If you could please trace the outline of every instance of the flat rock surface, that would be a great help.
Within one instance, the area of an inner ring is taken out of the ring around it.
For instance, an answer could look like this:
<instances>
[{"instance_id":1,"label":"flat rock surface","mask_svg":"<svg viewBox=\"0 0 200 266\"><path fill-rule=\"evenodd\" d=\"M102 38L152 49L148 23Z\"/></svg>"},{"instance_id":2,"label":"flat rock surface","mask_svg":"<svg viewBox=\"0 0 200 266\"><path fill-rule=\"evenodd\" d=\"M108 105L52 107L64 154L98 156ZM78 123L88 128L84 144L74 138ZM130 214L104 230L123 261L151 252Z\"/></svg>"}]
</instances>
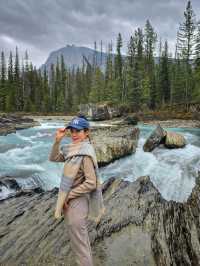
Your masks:
<instances>
[{"instance_id":1,"label":"flat rock surface","mask_svg":"<svg viewBox=\"0 0 200 266\"><path fill-rule=\"evenodd\" d=\"M104 183L103 187L106 213L98 226L90 223L89 228L89 233L92 246L94 261L95 266L100 266L161 265L200 265L200 183L198 179L196 185L186 203L180 203L164 200L159 192L150 180L148 176L142 176L133 183L116 178L111 178ZM64 218L58 221L54 219L53 214L57 197L58 189L54 189L46 192L30 192L24 193L15 198L11 198L0 202L1 206L0 211L0 262L4 265L64 265L69 266L75 265L73 261L74 257L70 248L66 224Z\"/></svg>"}]
</instances>

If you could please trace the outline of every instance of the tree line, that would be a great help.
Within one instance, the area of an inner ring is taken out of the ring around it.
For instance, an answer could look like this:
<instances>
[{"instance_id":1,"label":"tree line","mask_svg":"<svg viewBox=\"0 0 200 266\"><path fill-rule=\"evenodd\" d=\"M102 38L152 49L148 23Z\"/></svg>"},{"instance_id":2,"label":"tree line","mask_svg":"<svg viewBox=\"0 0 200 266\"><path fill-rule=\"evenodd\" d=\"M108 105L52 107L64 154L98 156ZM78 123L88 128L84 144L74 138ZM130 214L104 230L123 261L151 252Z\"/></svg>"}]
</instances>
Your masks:
<instances>
[{"instance_id":1,"label":"tree line","mask_svg":"<svg viewBox=\"0 0 200 266\"><path fill-rule=\"evenodd\" d=\"M184 15L183 21L180 25L177 33L176 48L173 56L169 52L168 45L168 41L159 39L157 34L149 20L147 20L144 28L137 28L131 36L128 42L127 55L122 55L123 42L121 33L118 34L116 42L116 51L114 51L112 43L108 43L108 50L106 64L104 70L95 62L96 52L94 52L94 59L91 64L85 57L82 66L70 69L65 63L63 55L57 59L57 63L51 65L50 71L38 69L31 64L27 51L21 64L17 47L14 56L11 51L7 61L4 52L1 52L0 71L0 110L8 112L16 111L35 112L63 112L67 113L77 111L79 104L110 102L116 105L123 105L127 106L134 111L143 110L146 108L154 110L178 103L184 103L186 108L190 102L200 102L200 23L197 19L192 6L191 1L188 1ZM159 54L155 58L156 47L159 47Z\"/></svg>"}]
</instances>

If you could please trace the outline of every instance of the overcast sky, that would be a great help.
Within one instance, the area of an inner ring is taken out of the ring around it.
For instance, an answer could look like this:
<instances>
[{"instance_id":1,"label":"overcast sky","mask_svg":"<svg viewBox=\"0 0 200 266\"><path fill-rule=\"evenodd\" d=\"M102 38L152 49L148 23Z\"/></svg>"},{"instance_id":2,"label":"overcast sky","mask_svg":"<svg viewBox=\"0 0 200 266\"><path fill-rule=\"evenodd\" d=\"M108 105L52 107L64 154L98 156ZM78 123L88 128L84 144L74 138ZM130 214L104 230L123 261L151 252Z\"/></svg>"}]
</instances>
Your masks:
<instances>
[{"instance_id":1,"label":"overcast sky","mask_svg":"<svg viewBox=\"0 0 200 266\"><path fill-rule=\"evenodd\" d=\"M21 54L27 49L33 64L39 66L45 62L50 52L60 48L68 44L74 44L78 46L85 46L93 48L95 39L98 45L102 39L105 51L107 45L111 40L115 43L118 32L121 32L123 40L124 52L127 48L127 43L131 35L137 27L144 27L145 22L148 18L158 34L163 40L167 39L171 50L174 49L176 35L179 23L183 21L183 14L188 0L91 0L0 0L0 50L7 52L11 50L14 51L17 45ZM200 19L200 0L193 0L192 5L198 19Z\"/></svg>"}]
</instances>

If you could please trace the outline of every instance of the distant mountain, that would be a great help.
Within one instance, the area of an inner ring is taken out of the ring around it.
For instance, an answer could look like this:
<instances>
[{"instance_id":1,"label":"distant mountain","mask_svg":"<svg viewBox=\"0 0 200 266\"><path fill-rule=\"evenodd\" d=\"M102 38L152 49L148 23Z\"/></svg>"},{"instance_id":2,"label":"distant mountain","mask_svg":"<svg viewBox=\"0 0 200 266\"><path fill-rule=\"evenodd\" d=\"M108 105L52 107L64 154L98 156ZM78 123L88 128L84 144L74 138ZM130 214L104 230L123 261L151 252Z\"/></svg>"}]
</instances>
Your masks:
<instances>
[{"instance_id":1,"label":"distant mountain","mask_svg":"<svg viewBox=\"0 0 200 266\"><path fill-rule=\"evenodd\" d=\"M106 60L107 56L107 53L96 51L95 55L95 50L90 48L84 47L80 47L73 45L66 45L66 46L58 50L51 52L45 63L39 68L44 71L44 67L45 65L47 69L49 72L52 63L55 64L57 63L57 57L60 60L61 55L63 55L66 66L71 69L74 68L72 67L77 68L78 66L82 66L83 61L83 59L86 64L86 60L91 65L96 57L96 62L98 66L100 66L103 70L105 67Z\"/></svg>"},{"instance_id":2,"label":"distant mountain","mask_svg":"<svg viewBox=\"0 0 200 266\"><path fill-rule=\"evenodd\" d=\"M57 57L60 61L61 55L63 55L66 66L71 69L74 67L75 68L82 66L84 60L85 64L87 62L92 65L94 61L94 58L96 58L96 64L103 70L105 70L106 60L108 54L104 52L96 51L93 49L86 47L71 45L66 45L66 46L50 53L50 54L46 61L40 68L43 72L45 65L48 71L49 71L51 67L51 63L56 65L57 61ZM155 63L158 64L159 62L159 58L155 56ZM124 55L121 56L125 59L127 57ZM112 55L114 61L114 54L115 56L114 52Z\"/></svg>"}]
</instances>

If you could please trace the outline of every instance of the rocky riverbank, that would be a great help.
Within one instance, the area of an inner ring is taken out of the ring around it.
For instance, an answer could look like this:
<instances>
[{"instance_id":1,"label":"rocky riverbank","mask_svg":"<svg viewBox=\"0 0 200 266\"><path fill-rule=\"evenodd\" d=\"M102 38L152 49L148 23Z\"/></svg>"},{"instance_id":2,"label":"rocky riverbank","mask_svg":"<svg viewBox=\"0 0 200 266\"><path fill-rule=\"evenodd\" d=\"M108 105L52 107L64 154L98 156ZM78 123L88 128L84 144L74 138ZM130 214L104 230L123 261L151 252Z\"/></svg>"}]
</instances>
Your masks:
<instances>
[{"instance_id":1,"label":"rocky riverbank","mask_svg":"<svg viewBox=\"0 0 200 266\"><path fill-rule=\"evenodd\" d=\"M151 120L143 122L144 125L154 125L152 126L159 124L163 127L180 128L178 127L185 128L200 128L200 121L196 120L188 120L178 119L175 119L171 120Z\"/></svg>"},{"instance_id":2,"label":"rocky riverbank","mask_svg":"<svg viewBox=\"0 0 200 266\"><path fill-rule=\"evenodd\" d=\"M13 114L4 114L0 115L0 135L6 135L10 133L14 133L17 131L15 130L23 129L35 126L40 125L40 123L31 118Z\"/></svg>"},{"instance_id":3,"label":"rocky riverbank","mask_svg":"<svg viewBox=\"0 0 200 266\"><path fill-rule=\"evenodd\" d=\"M196 185L186 203L180 203L164 200L159 192L152 183L148 176L144 176L139 178L133 183L116 178L111 178L103 184L104 197L106 208L106 213L98 226L90 224L89 231L95 264L95 266L104 266L157 265L200 265L200 180L197 179ZM16 198L11 198L1 202L0 215L0 221L1 225L0 232L0 258L2 265L38 265L59 265L74 266L73 255L69 246L69 238L64 220L56 221L53 217L53 212L55 205L58 189L56 188L48 192L41 191L23 193Z\"/></svg>"},{"instance_id":4,"label":"rocky riverbank","mask_svg":"<svg viewBox=\"0 0 200 266\"><path fill-rule=\"evenodd\" d=\"M137 125L137 120L140 125L156 125L160 124L162 127L187 128L200 128L200 120L196 119L197 120L191 119L169 119L163 115L162 119L158 119L155 115L155 120L153 115L138 115L135 113L131 113L133 114L128 114L121 117L115 117L111 119L107 120L99 121L95 121L95 124L92 125L92 128L97 128L114 127L126 125L129 117L132 121L134 119ZM4 114L0 116L0 135L5 135L9 133L15 132L17 129L21 129L31 127L36 125L40 125L41 121L62 121L66 124L75 116L57 115L30 115L28 114L23 116L15 114L12 115Z\"/></svg>"},{"instance_id":5,"label":"rocky riverbank","mask_svg":"<svg viewBox=\"0 0 200 266\"><path fill-rule=\"evenodd\" d=\"M96 126L101 127L103 127L103 125L108 126L115 126L127 124L126 119L128 117L132 118L137 118L139 124L148 125L157 125L158 123L163 127L175 127L180 128L178 127L187 128L200 128L200 122L199 120L189 119L168 119L170 118L162 119L153 119L153 117L142 117L138 116L135 114L127 114L127 116L121 117L113 118L109 120L99 121L95 121ZM29 118L33 119L38 122L40 122L45 119L50 121L53 120L62 120L66 122L70 121L73 116L26 116Z\"/></svg>"},{"instance_id":6,"label":"rocky riverbank","mask_svg":"<svg viewBox=\"0 0 200 266\"><path fill-rule=\"evenodd\" d=\"M190 265L199 266L200 264L200 177L196 179L196 184L187 201L183 203L165 200L153 184L148 176L142 176L132 183L116 177L111 178L103 184L103 191L106 209L106 213L98 226L91 223L89 227L89 231L94 258L95 266L105 266L160 265ZM20 265L33 266L45 265L52 266L63 265L74 266L73 255L69 246L69 239L64 220L58 221L54 219L54 210L57 198L58 188L48 191L44 191L40 188L25 190L17 189L17 184L6 177L0 180L7 186L11 185L18 192L8 198L0 201L0 266L16 266ZM99 122L107 126L92 128L92 136L100 165L105 165L118 158L134 152L137 146L139 131L136 127L128 126L118 119Z\"/></svg>"}]
</instances>

